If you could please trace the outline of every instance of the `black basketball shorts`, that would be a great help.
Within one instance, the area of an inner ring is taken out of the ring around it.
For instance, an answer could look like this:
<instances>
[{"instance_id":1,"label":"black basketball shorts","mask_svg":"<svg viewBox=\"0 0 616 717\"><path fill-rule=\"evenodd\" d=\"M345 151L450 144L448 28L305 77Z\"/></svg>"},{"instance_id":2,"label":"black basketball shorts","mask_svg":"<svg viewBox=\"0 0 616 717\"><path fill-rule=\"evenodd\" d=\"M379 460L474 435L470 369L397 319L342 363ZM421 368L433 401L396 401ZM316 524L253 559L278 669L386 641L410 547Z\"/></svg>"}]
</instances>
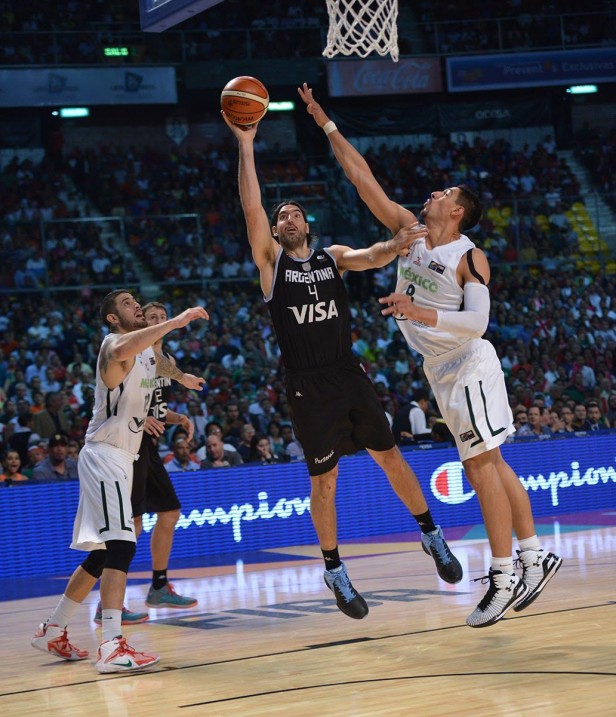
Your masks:
<instances>
[{"instance_id":1,"label":"black basketball shorts","mask_svg":"<svg viewBox=\"0 0 616 717\"><path fill-rule=\"evenodd\" d=\"M395 444L389 423L372 384L360 364L348 360L326 369L287 373L287 399L292 410L293 427L297 438L303 448L310 476L323 474L336 466L341 456L352 454L363 449L382 451L392 449Z\"/></svg>"},{"instance_id":2,"label":"black basketball shorts","mask_svg":"<svg viewBox=\"0 0 616 717\"><path fill-rule=\"evenodd\" d=\"M134 517L143 515L145 513L155 513L176 510L180 508L180 503L168 473L159 454L157 445L147 433L142 441L139 453L139 458L134 465L133 484L131 500Z\"/></svg>"}]
</instances>

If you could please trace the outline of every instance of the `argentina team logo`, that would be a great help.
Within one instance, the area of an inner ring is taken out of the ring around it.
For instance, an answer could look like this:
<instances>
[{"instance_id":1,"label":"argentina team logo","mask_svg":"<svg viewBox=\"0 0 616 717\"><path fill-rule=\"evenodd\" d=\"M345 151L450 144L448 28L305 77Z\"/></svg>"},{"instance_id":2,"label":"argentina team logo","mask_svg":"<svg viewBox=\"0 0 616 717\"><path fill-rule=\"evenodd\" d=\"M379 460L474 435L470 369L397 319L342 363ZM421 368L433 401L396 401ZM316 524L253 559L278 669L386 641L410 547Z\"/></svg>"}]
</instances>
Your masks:
<instances>
[{"instance_id":1,"label":"argentina team logo","mask_svg":"<svg viewBox=\"0 0 616 717\"><path fill-rule=\"evenodd\" d=\"M453 461L442 464L436 468L431 477L430 482L431 491L436 498L440 501L447 504L454 505L464 503L473 497L476 494L464 480L464 473L461 461Z\"/></svg>"}]
</instances>

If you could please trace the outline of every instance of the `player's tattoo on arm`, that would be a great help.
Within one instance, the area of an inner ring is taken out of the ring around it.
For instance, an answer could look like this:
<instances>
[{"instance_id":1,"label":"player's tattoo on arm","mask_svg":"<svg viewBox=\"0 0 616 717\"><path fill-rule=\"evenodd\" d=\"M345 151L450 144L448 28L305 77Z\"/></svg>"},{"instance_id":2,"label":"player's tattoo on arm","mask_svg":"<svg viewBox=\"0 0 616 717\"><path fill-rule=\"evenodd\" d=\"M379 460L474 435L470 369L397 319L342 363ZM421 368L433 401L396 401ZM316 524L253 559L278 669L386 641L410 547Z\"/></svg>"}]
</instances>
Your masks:
<instances>
[{"instance_id":1,"label":"player's tattoo on arm","mask_svg":"<svg viewBox=\"0 0 616 717\"><path fill-rule=\"evenodd\" d=\"M155 352L157 373L157 376L162 377L168 377L180 382L184 375L184 373L168 358L161 353Z\"/></svg>"},{"instance_id":2,"label":"player's tattoo on arm","mask_svg":"<svg viewBox=\"0 0 616 717\"><path fill-rule=\"evenodd\" d=\"M100 371L104 374L107 370L109 366L110 360L110 341L108 341L102 348L100 352Z\"/></svg>"}]
</instances>

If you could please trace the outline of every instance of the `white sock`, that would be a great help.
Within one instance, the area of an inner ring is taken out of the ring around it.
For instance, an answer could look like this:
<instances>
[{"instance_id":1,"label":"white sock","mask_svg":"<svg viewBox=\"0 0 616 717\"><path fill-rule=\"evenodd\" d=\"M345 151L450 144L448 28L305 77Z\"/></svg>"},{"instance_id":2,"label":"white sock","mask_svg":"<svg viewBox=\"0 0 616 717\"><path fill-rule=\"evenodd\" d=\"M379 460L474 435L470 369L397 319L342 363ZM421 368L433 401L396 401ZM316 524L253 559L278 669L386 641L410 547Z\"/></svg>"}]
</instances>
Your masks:
<instances>
[{"instance_id":1,"label":"white sock","mask_svg":"<svg viewBox=\"0 0 616 717\"><path fill-rule=\"evenodd\" d=\"M519 547L522 552L527 550L540 551L541 549L541 544L536 534L527 538L519 540Z\"/></svg>"},{"instance_id":2,"label":"white sock","mask_svg":"<svg viewBox=\"0 0 616 717\"><path fill-rule=\"evenodd\" d=\"M495 557L493 556L491 560L491 569L511 574L513 573L513 561L512 557Z\"/></svg>"},{"instance_id":3,"label":"white sock","mask_svg":"<svg viewBox=\"0 0 616 717\"><path fill-rule=\"evenodd\" d=\"M64 629L70 621L81 604L76 602L64 595L63 594L58 603L45 624L54 624Z\"/></svg>"},{"instance_id":4,"label":"white sock","mask_svg":"<svg viewBox=\"0 0 616 717\"><path fill-rule=\"evenodd\" d=\"M102 637L101 642L111 640L122 635L121 624L122 610L114 609L102 609Z\"/></svg>"}]
</instances>

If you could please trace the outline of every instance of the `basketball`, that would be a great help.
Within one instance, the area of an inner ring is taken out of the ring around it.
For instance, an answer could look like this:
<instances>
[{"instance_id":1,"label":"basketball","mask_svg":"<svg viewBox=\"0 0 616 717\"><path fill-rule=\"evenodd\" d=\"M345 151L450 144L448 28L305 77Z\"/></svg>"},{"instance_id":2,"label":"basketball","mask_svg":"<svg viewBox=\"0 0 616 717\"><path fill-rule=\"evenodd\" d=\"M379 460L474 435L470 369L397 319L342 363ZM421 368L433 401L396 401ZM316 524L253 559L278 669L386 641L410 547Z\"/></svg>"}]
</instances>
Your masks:
<instances>
[{"instance_id":1,"label":"basketball","mask_svg":"<svg viewBox=\"0 0 616 717\"><path fill-rule=\"evenodd\" d=\"M269 103L269 94L262 82L255 78L248 76L240 76L229 81L223 89L221 95L221 108L232 123L239 126L248 127L259 121L267 111Z\"/></svg>"}]
</instances>

